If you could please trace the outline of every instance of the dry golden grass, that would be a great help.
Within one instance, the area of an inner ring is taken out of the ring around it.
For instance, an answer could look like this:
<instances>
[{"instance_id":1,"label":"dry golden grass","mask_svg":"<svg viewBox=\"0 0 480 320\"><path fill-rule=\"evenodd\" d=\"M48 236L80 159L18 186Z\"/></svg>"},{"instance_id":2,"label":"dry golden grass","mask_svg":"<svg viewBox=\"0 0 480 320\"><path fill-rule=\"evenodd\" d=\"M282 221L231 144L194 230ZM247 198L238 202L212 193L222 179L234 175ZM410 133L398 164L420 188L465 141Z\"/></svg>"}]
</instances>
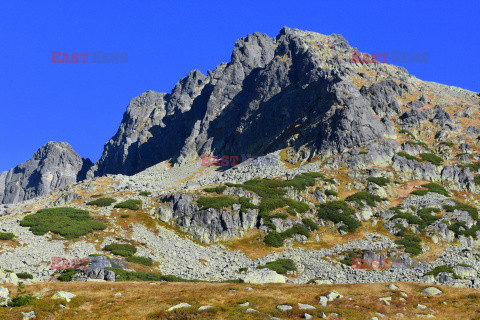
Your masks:
<instances>
[{"instance_id":1,"label":"dry golden grass","mask_svg":"<svg viewBox=\"0 0 480 320\"><path fill-rule=\"evenodd\" d=\"M21 312L35 311L38 319L210 319L268 319L267 314L285 319L299 319L305 311L298 310L297 303L304 303L316 306L316 310L306 312L319 316L324 312L328 314L334 312L340 315L339 319L370 319L377 312L385 314L387 319L396 319L396 314L401 313L405 315L404 319L408 319L420 314L434 314L437 319L474 319L480 315L480 290L448 287L438 287L445 293L435 297L427 297L420 293L427 285L412 283L395 283L408 296L405 301L401 301L399 292L389 290L387 284L309 285L296 285L292 284L264 285L215 283L151 283L125 282L113 283L109 282L65 283L56 283L40 283L27 287L27 291L38 292L45 288L49 289L42 297L31 305L22 307L0 309L0 319L22 319ZM332 290L336 290L345 297L328 303L328 307L320 307L318 297ZM61 290L68 291L78 295L70 303L49 299L55 292ZM190 303L193 308L177 313L166 313L165 309L182 302ZM247 301L251 307L261 312L256 315L249 315L238 304ZM289 312L281 312L275 308L280 304L291 304L294 308ZM216 308L208 312L196 312L197 307L210 304ZM378 298L392 296L391 306L386 306ZM434 311L421 311L415 307L419 303L425 305ZM59 303L65 304L66 308L60 308ZM14 294L15 289L8 285ZM120 291L122 296L115 296ZM246 290L250 286L254 290Z\"/></svg>"}]
</instances>

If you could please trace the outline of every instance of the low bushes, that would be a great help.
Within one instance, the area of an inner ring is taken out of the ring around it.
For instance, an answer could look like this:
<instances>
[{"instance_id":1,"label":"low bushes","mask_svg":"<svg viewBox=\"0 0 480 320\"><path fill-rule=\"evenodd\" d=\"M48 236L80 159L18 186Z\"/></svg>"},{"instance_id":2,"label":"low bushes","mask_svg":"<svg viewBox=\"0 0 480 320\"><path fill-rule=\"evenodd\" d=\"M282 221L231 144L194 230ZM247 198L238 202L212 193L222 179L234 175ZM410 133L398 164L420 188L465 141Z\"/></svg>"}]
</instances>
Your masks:
<instances>
[{"instance_id":1,"label":"low bushes","mask_svg":"<svg viewBox=\"0 0 480 320\"><path fill-rule=\"evenodd\" d=\"M361 224L352 216L355 212L355 210L349 206L346 202L342 201L331 201L320 205L317 213L319 218L332 221L332 222L337 223L343 222L346 226L346 231L350 232L354 232Z\"/></svg>"},{"instance_id":2,"label":"low bushes","mask_svg":"<svg viewBox=\"0 0 480 320\"><path fill-rule=\"evenodd\" d=\"M290 238L294 235L297 234L306 236L308 238L310 237L310 233L308 229L303 225L299 224L295 224L290 228L281 233L282 237L286 239L286 238Z\"/></svg>"},{"instance_id":3,"label":"low bushes","mask_svg":"<svg viewBox=\"0 0 480 320\"><path fill-rule=\"evenodd\" d=\"M438 184L434 183L427 183L429 184L424 184L421 186L427 189L425 190L415 190L410 193L412 194L422 196L426 195L429 192L434 192L445 196L448 197L450 196L449 192L442 186Z\"/></svg>"},{"instance_id":4,"label":"low bushes","mask_svg":"<svg viewBox=\"0 0 480 320\"><path fill-rule=\"evenodd\" d=\"M21 279L33 279L33 275L29 274L31 273L24 272L20 272L22 273L16 273L17 277Z\"/></svg>"},{"instance_id":5,"label":"low bushes","mask_svg":"<svg viewBox=\"0 0 480 320\"><path fill-rule=\"evenodd\" d=\"M398 152L397 155L403 157L407 158L409 160L413 160L418 161L420 160L416 157L409 154L405 152Z\"/></svg>"},{"instance_id":6,"label":"low bushes","mask_svg":"<svg viewBox=\"0 0 480 320\"><path fill-rule=\"evenodd\" d=\"M209 208L213 208L218 209L222 207L229 207L238 202L237 201L236 199L224 196L220 196L218 197L200 197L197 201L198 206L200 210L204 210Z\"/></svg>"},{"instance_id":7,"label":"low bushes","mask_svg":"<svg viewBox=\"0 0 480 320\"><path fill-rule=\"evenodd\" d=\"M313 221L311 219L305 218L303 219L302 220L303 224L311 231L313 232L318 230L319 228L318 224L317 224Z\"/></svg>"},{"instance_id":8,"label":"low bushes","mask_svg":"<svg viewBox=\"0 0 480 320\"><path fill-rule=\"evenodd\" d=\"M456 210L464 211L468 212L472 219L477 220L478 220L478 209L472 206L465 204L453 199L450 199L456 204L454 205L443 205L443 208L448 212L452 212Z\"/></svg>"},{"instance_id":9,"label":"low bushes","mask_svg":"<svg viewBox=\"0 0 480 320\"><path fill-rule=\"evenodd\" d=\"M395 243L399 245L403 246L405 252L413 255L417 255L421 253L422 251L421 243L421 239L414 235L406 235L402 238L404 239L395 240Z\"/></svg>"},{"instance_id":10,"label":"low bushes","mask_svg":"<svg viewBox=\"0 0 480 320\"><path fill-rule=\"evenodd\" d=\"M453 267L451 267L446 265L442 265L442 266L435 267L435 268L425 274L426 275L432 275L436 277L439 273L444 272L452 274L453 278L458 279L462 278L454 273Z\"/></svg>"},{"instance_id":11,"label":"low bushes","mask_svg":"<svg viewBox=\"0 0 480 320\"><path fill-rule=\"evenodd\" d=\"M11 240L16 236L12 233L10 233L0 232L0 240Z\"/></svg>"},{"instance_id":12,"label":"low bushes","mask_svg":"<svg viewBox=\"0 0 480 320\"><path fill-rule=\"evenodd\" d=\"M364 191L360 191L347 197L344 201L353 201L357 202L360 206L364 206L364 202L368 205L372 207L376 207L376 202L380 202L382 201L381 197L377 195L373 195L369 193Z\"/></svg>"},{"instance_id":13,"label":"low bushes","mask_svg":"<svg viewBox=\"0 0 480 320\"><path fill-rule=\"evenodd\" d=\"M324 192L326 196L333 196L337 197L338 196L338 192L335 192L337 191L326 189L328 190L324 190L326 191Z\"/></svg>"},{"instance_id":14,"label":"low bushes","mask_svg":"<svg viewBox=\"0 0 480 320\"><path fill-rule=\"evenodd\" d=\"M225 191L227 187L225 186L217 186L219 187L207 188L203 189L205 192L221 194Z\"/></svg>"},{"instance_id":15,"label":"low bushes","mask_svg":"<svg viewBox=\"0 0 480 320\"><path fill-rule=\"evenodd\" d=\"M92 219L87 211L71 208L62 207L58 208L41 209L36 213L25 217L20 223L21 226L30 228L30 231L37 235L43 235L50 231L60 235L67 239L71 239L79 237L97 230L102 230L106 228L106 225L101 222L93 220Z\"/></svg>"},{"instance_id":16,"label":"low bushes","mask_svg":"<svg viewBox=\"0 0 480 320\"><path fill-rule=\"evenodd\" d=\"M153 264L153 263L152 259L144 257L135 256L131 256L127 258L128 263L129 262L131 262L147 266L152 266Z\"/></svg>"},{"instance_id":17,"label":"low bushes","mask_svg":"<svg viewBox=\"0 0 480 320\"><path fill-rule=\"evenodd\" d=\"M387 178L383 177L369 177L368 176L367 181L377 184L379 186L383 187L387 185L391 181Z\"/></svg>"},{"instance_id":18,"label":"low bushes","mask_svg":"<svg viewBox=\"0 0 480 320\"><path fill-rule=\"evenodd\" d=\"M141 203L141 201L139 200L134 199L130 199L123 202L121 202L115 205L115 208L121 208L133 210L138 210Z\"/></svg>"},{"instance_id":19,"label":"low bushes","mask_svg":"<svg viewBox=\"0 0 480 320\"><path fill-rule=\"evenodd\" d=\"M144 191L142 192L140 192L139 195L142 196L149 196L153 193L145 191Z\"/></svg>"},{"instance_id":20,"label":"low bushes","mask_svg":"<svg viewBox=\"0 0 480 320\"><path fill-rule=\"evenodd\" d=\"M424 161L427 161L437 166L441 165L442 164L444 160L440 157L432 153L421 153L419 154L420 158Z\"/></svg>"},{"instance_id":21,"label":"low bushes","mask_svg":"<svg viewBox=\"0 0 480 320\"><path fill-rule=\"evenodd\" d=\"M285 274L289 271L295 271L297 270L293 260L289 259L277 259L279 260L269 262L262 266L258 266L257 269L262 269L267 268L276 272L279 274Z\"/></svg>"},{"instance_id":22,"label":"low bushes","mask_svg":"<svg viewBox=\"0 0 480 320\"><path fill-rule=\"evenodd\" d=\"M272 231L266 235L264 239L264 243L269 246L274 247L281 247L283 246L284 238L281 234L275 231Z\"/></svg>"},{"instance_id":23,"label":"low bushes","mask_svg":"<svg viewBox=\"0 0 480 320\"><path fill-rule=\"evenodd\" d=\"M136 247L130 244L123 244L113 243L115 244L111 244L104 247L103 250L108 251L109 251L113 254L118 255L125 257L129 257L134 255L137 251Z\"/></svg>"},{"instance_id":24,"label":"low bushes","mask_svg":"<svg viewBox=\"0 0 480 320\"><path fill-rule=\"evenodd\" d=\"M86 204L91 206L104 207L110 206L112 204L116 202L116 200L111 198L100 198L93 201L87 202Z\"/></svg>"}]
</instances>

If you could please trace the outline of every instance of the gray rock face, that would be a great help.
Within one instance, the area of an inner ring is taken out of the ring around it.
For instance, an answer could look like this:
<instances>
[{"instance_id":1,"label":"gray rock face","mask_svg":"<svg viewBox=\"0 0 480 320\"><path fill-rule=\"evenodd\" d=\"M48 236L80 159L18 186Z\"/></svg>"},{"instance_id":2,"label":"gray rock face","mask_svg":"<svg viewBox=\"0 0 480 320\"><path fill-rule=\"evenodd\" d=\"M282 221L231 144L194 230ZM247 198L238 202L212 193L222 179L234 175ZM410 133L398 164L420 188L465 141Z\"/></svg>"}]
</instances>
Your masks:
<instances>
[{"instance_id":1,"label":"gray rock face","mask_svg":"<svg viewBox=\"0 0 480 320\"><path fill-rule=\"evenodd\" d=\"M256 227L259 222L258 209L247 209L245 213L240 210L240 205L234 205L230 208L200 210L196 204L192 203L193 197L189 195L173 194L160 200L165 203L157 209L157 216L162 221L173 224L183 231L192 234L196 240L206 243L210 243L221 240L225 240L237 237L242 236L245 231Z\"/></svg>"},{"instance_id":2,"label":"gray rock face","mask_svg":"<svg viewBox=\"0 0 480 320\"><path fill-rule=\"evenodd\" d=\"M16 203L46 194L53 190L78 181L85 179L86 174L92 165L91 160L81 158L68 143L62 142L50 142L43 146L27 161L8 171L0 173L0 203Z\"/></svg>"},{"instance_id":3,"label":"gray rock face","mask_svg":"<svg viewBox=\"0 0 480 320\"><path fill-rule=\"evenodd\" d=\"M184 163L197 158L203 153L237 155L245 154L262 155L292 146L292 159L298 160L309 159L319 154L327 156L380 139L394 136L393 125L386 117L398 114L400 110L396 99L405 89L389 79L359 91L349 76L356 73L350 62L353 48L339 35L326 36L284 27L275 39L263 34L255 33L236 42L230 62L221 64L206 76L197 71L192 71L178 83L170 94L166 94L149 91L131 101L117 133L105 146L102 157L89 173L88 177L109 174L134 174L164 160L172 159L177 163ZM399 69L402 76L407 77L406 71ZM376 119L378 114L384 119Z\"/></svg>"}]
</instances>

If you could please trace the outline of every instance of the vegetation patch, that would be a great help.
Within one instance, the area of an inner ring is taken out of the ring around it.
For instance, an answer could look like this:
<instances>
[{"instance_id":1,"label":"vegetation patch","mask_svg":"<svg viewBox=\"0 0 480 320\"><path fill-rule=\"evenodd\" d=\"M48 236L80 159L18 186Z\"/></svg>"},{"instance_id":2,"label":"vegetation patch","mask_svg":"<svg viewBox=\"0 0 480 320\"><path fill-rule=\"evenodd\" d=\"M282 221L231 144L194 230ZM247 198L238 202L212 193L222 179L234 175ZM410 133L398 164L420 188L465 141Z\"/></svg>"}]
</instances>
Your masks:
<instances>
[{"instance_id":1,"label":"vegetation patch","mask_svg":"<svg viewBox=\"0 0 480 320\"><path fill-rule=\"evenodd\" d=\"M333 190L328 189L326 190L325 191L325 195L328 196L332 196L336 197L338 196L338 192L337 192Z\"/></svg>"},{"instance_id":2,"label":"vegetation patch","mask_svg":"<svg viewBox=\"0 0 480 320\"><path fill-rule=\"evenodd\" d=\"M377 184L379 186L383 187L387 185L391 181L387 178L383 177L369 177L368 176L367 181Z\"/></svg>"},{"instance_id":3,"label":"vegetation patch","mask_svg":"<svg viewBox=\"0 0 480 320\"><path fill-rule=\"evenodd\" d=\"M152 266L153 264L153 263L152 259L144 257L134 256L129 256L127 259L128 263L129 262L135 263L147 266Z\"/></svg>"},{"instance_id":4,"label":"vegetation patch","mask_svg":"<svg viewBox=\"0 0 480 320\"><path fill-rule=\"evenodd\" d=\"M36 213L25 217L20 223L21 226L30 228L30 231L37 235L43 235L50 231L67 239L73 239L87 234L97 230L102 230L106 228L106 225L101 222L93 220L92 219L88 211L71 208L60 207L58 208L41 209Z\"/></svg>"},{"instance_id":5,"label":"vegetation patch","mask_svg":"<svg viewBox=\"0 0 480 320\"><path fill-rule=\"evenodd\" d=\"M282 247L284 242L284 237L279 233L275 231L271 231L266 235L264 239L264 243L268 246L275 247Z\"/></svg>"},{"instance_id":6,"label":"vegetation patch","mask_svg":"<svg viewBox=\"0 0 480 320\"><path fill-rule=\"evenodd\" d=\"M16 273L17 277L21 279L33 279L33 275L29 273L25 272L20 272L22 273Z\"/></svg>"},{"instance_id":7,"label":"vegetation patch","mask_svg":"<svg viewBox=\"0 0 480 320\"><path fill-rule=\"evenodd\" d=\"M116 200L111 198L101 198L85 203L90 206L105 207L107 207L111 205L116 202Z\"/></svg>"},{"instance_id":8,"label":"vegetation patch","mask_svg":"<svg viewBox=\"0 0 480 320\"><path fill-rule=\"evenodd\" d=\"M208 188L202 189L206 192L210 193L214 193L221 194L226 190L227 186L223 185L225 186L221 186L210 188Z\"/></svg>"},{"instance_id":9,"label":"vegetation patch","mask_svg":"<svg viewBox=\"0 0 480 320\"><path fill-rule=\"evenodd\" d=\"M432 153L422 153L418 156L424 161L427 161L437 166L441 165L444 161L442 158Z\"/></svg>"},{"instance_id":10,"label":"vegetation patch","mask_svg":"<svg viewBox=\"0 0 480 320\"><path fill-rule=\"evenodd\" d=\"M404 157L409 160L414 160L418 162L421 161L416 157L411 155L405 152L398 152L397 155L403 157Z\"/></svg>"},{"instance_id":11,"label":"vegetation patch","mask_svg":"<svg viewBox=\"0 0 480 320\"><path fill-rule=\"evenodd\" d=\"M416 140L416 138L414 134L408 130L404 129L401 129L400 131L399 129L399 133L404 134L410 137L411 139Z\"/></svg>"},{"instance_id":12,"label":"vegetation patch","mask_svg":"<svg viewBox=\"0 0 480 320\"><path fill-rule=\"evenodd\" d=\"M211 208L218 209L224 207L229 207L238 202L237 201L237 200L233 198L224 196L220 196L218 197L200 197L197 201L198 206L200 210L205 210Z\"/></svg>"},{"instance_id":13,"label":"vegetation patch","mask_svg":"<svg viewBox=\"0 0 480 320\"><path fill-rule=\"evenodd\" d=\"M403 247L405 252L413 255L417 255L421 253L422 251L421 243L421 239L419 238L415 235L405 235L402 239L396 240L395 239L395 243Z\"/></svg>"},{"instance_id":14,"label":"vegetation patch","mask_svg":"<svg viewBox=\"0 0 480 320\"><path fill-rule=\"evenodd\" d=\"M376 207L376 202L380 202L382 201L381 197L377 195L373 195L369 193L364 191L360 191L347 197L344 201L353 201L357 202L360 206L364 207L364 201L368 206L375 207Z\"/></svg>"},{"instance_id":15,"label":"vegetation patch","mask_svg":"<svg viewBox=\"0 0 480 320\"><path fill-rule=\"evenodd\" d=\"M257 269L262 269L266 268L274 271L278 273L279 274L285 274L289 271L295 271L297 270L293 260L289 259L280 259L273 261L269 262L262 266L258 266Z\"/></svg>"},{"instance_id":16,"label":"vegetation patch","mask_svg":"<svg viewBox=\"0 0 480 320\"><path fill-rule=\"evenodd\" d=\"M426 275L432 275L436 277L439 273L444 272L452 274L453 278L457 279L461 279L462 278L454 273L453 267L447 266L448 265L444 265L436 267L435 268L425 274Z\"/></svg>"},{"instance_id":17,"label":"vegetation patch","mask_svg":"<svg viewBox=\"0 0 480 320\"><path fill-rule=\"evenodd\" d=\"M120 208L134 210L138 210L141 203L141 201L139 200L134 199L130 199L123 202L121 202L115 205L115 208Z\"/></svg>"},{"instance_id":18,"label":"vegetation patch","mask_svg":"<svg viewBox=\"0 0 480 320\"><path fill-rule=\"evenodd\" d=\"M449 199L455 203L455 205L443 205L443 208L448 212L452 212L456 210L468 212L471 217L475 220L478 221L478 209L472 206L463 203L453 199Z\"/></svg>"},{"instance_id":19,"label":"vegetation patch","mask_svg":"<svg viewBox=\"0 0 480 320\"><path fill-rule=\"evenodd\" d=\"M454 143L449 141L443 141L439 143L439 145L443 145L447 146L451 148L454 146Z\"/></svg>"},{"instance_id":20,"label":"vegetation patch","mask_svg":"<svg viewBox=\"0 0 480 320\"><path fill-rule=\"evenodd\" d=\"M448 197L450 196L449 192L442 186L438 184L434 183L429 183L427 184L423 184L422 187L427 189L425 190L415 190L411 192L411 194L416 195L423 196L427 194L429 192L434 192L445 196Z\"/></svg>"},{"instance_id":21,"label":"vegetation patch","mask_svg":"<svg viewBox=\"0 0 480 320\"><path fill-rule=\"evenodd\" d=\"M13 233L0 232L0 240L11 240L16 236Z\"/></svg>"},{"instance_id":22,"label":"vegetation patch","mask_svg":"<svg viewBox=\"0 0 480 320\"><path fill-rule=\"evenodd\" d=\"M136 247L130 244L125 244L113 243L115 244L110 244L104 247L102 250L111 252L112 254L119 255L125 257L129 257L134 255L137 251Z\"/></svg>"},{"instance_id":23,"label":"vegetation patch","mask_svg":"<svg viewBox=\"0 0 480 320\"><path fill-rule=\"evenodd\" d=\"M312 219L305 218L303 220L302 218L302 223L311 231L313 232L319 230L319 228L318 224L311 220Z\"/></svg>"},{"instance_id":24,"label":"vegetation patch","mask_svg":"<svg viewBox=\"0 0 480 320\"><path fill-rule=\"evenodd\" d=\"M346 231L353 232L360 226L360 222L358 221L352 216L356 211L351 207L344 201L331 201L320 205L317 213L319 218L331 221L337 224L338 223L343 222L346 226Z\"/></svg>"},{"instance_id":25,"label":"vegetation patch","mask_svg":"<svg viewBox=\"0 0 480 320\"><path fill-rule=\"evenodd\" d=\"M139 195L142 196L149 196L153 193L145 191L144 191L142 192L140 192Z\"/></svg>"},{"instance_id":26,"label":"vegetation patch","mask_svg":"<svg viewBox=\"0 0 480 320\"><path fill-rule=\"evenodd\" d=\"M68 270L64 272L59 276L58 275L57 280L64 282L67 282L72 281L72 276L80 272L79 270Z\"/></svg>"},{"instance_id":27,"label":"vegetation patch","mask_svg":"<svg viewBox=\"0 0 480 320\"><path fill-rule=\"evenodd\" d=\"M290 228L281 233L281 235L285 238L290 238L297 234L306 236L308 238L310 237L310 233L308 229L303 225L299 224L295 224Z\"/></svg>"}]
</instances>

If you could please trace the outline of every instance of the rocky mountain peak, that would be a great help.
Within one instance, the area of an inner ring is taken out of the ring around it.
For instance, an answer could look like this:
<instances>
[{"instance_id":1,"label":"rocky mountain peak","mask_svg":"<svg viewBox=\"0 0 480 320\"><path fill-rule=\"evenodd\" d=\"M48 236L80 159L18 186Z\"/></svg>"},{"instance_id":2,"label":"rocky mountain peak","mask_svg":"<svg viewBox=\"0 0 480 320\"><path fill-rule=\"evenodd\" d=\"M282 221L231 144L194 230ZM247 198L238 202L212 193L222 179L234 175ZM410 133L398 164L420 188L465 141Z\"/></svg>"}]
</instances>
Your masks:
<instances>
[{"instance_id":1,"label":"rocky mountain peak","mask_svg":"<svg viewBox=\"0 0 480 320\"><path fill-rule=\"evenodd\" d=\"M89 159L84 159L78 155L68 143L64 142L49 142L37 150L29 160L8 171L0 173L0 203L13 203L22 201L46 194L53 190L85 179L87 172L93 164Z\"/></svg>"}]
</instances>

